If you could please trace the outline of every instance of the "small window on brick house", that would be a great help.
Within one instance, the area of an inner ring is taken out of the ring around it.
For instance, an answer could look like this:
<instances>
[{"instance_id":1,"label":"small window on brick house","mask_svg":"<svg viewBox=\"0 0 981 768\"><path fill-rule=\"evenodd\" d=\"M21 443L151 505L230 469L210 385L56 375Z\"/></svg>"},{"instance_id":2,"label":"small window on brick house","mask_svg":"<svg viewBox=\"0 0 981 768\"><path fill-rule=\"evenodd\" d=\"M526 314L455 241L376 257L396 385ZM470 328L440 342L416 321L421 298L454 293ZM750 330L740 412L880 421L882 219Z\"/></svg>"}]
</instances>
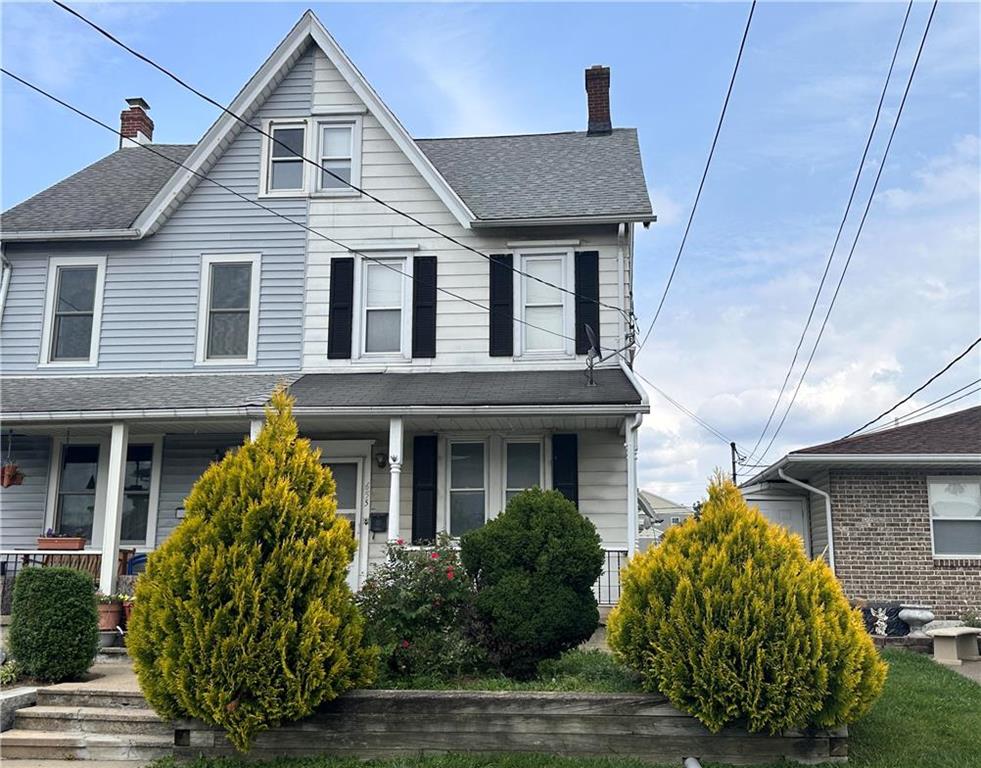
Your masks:
<instances>
[{"instance_id":1,"label":"small window on brick house","mask_svg":"<svg viewBox=\"0 0 981 768\"><path fill-rule=\"evenodd\" d=\"M936 557L957 558L981 558L981 477L965 476L931 477L928 481L928 494L933 540L933 552Z\"/></svg>"}]
</instances>

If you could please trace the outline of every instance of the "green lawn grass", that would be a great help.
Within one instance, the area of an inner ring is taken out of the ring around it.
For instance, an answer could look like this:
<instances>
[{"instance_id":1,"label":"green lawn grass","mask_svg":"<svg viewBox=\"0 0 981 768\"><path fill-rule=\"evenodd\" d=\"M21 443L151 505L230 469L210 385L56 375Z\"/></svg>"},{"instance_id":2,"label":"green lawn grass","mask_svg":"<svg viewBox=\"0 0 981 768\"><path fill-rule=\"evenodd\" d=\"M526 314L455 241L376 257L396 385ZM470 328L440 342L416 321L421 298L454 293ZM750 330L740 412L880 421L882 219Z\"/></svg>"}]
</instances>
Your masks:
<instances>
[{"instance_id":1,"label":"green lawn grass","mask_svg":"<svg viewBox=\"0 0 981 768\"><path fill-rule=\"evenodd\" d=\"M884 654L891 667L884 694L867 717L850 727L850 768L981 768L981 686L935 664L928 657L901 651L888 651ZM638 760L562 758L538 755L444 756L368 761L326 758L284 759L261 763L230 759L194 761L183 768L653 768ZM533 683L516 683L497 678L469 681L474 688L496 684L495 690L636 690L636 682L616 667L605 653L580 651L555 662L544 679ZM174 764L170 759L158 762L155 768L171 768ZM788 768L786 763L760 768ZM726 768L715 764L706 764L706 768Z\"/></svg>"}]
</instances>

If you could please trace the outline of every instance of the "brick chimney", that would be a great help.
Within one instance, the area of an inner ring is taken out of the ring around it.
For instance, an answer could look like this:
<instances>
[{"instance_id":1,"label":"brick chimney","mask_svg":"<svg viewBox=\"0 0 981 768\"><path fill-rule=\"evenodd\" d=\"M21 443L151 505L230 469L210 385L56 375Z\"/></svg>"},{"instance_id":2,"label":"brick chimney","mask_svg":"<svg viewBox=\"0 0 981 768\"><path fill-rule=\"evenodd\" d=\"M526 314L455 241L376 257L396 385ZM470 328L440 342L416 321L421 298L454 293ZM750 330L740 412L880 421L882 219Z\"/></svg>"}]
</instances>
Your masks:
<instances>
[{"instance_id":1,"label":"brick chimney","mask_svg":"<svg viewBox=\"0 0 981 768\"><path fill-rule=\"evenodd\" d=\"M144 99L138 97L125 99L130 108L121 111L120 120L120 134L120 148L126 143L124 139L128 139L137 144L147 144L152 142L154 124L147 113L150 108L148 104Z\"/></svg>"},{"instance_id":2,"label":"brick chimney","mask_svg":"<svg viewBox=\"0 0 981 768\"><path fill-rule=\"evenodd\" d=\"M588 119L587 135L608 135L612 130L609 93L610 85L610 68L602 65L594 65L585 70L585 87L587 95Z\"/></svg>"}]
</instances>

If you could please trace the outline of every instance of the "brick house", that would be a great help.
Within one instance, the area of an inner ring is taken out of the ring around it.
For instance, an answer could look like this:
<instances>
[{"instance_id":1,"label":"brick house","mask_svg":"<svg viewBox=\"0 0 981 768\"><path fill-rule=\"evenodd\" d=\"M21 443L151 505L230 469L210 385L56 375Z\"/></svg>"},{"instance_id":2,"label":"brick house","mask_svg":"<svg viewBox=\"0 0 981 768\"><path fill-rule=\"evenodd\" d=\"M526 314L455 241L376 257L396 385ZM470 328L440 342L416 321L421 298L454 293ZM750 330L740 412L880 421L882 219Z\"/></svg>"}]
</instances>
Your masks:
<instances>
[{"instance_id":1,"label":"brick house","mask_svg":"<svg viewBox=\"0 0 981 768\"><path fill-rule=\"evenodd\" d=\"M969 611L981 612L981 406L937 418L810 447L788 454L740 486L746 498L770 518L800 533L811 556L827 558L850 598L930 604L938 618L959 618Z\"/></svg>"}]
</instances>

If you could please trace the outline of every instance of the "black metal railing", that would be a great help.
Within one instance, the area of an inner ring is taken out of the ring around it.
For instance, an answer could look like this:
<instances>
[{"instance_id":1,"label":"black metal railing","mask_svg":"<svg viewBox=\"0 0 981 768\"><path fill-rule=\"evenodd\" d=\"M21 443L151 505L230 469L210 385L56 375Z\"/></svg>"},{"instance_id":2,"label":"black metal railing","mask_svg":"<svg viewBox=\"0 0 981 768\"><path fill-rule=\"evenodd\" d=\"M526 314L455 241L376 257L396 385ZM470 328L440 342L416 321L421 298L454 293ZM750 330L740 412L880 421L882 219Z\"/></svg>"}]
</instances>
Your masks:
<instances>
[{"instance_id":1,"label":"black metal railing","mask_svg":"<svg viewBox=\"0 0 981 768\"><path fill-rule=\"evenodd\" d=\"M597 602L601 605L612 605L618 602L620 595L620 572L626 565L628 557L627 550L605 549L605 554L603 570L594 587Z\"/></svg>"}]
</instances>

